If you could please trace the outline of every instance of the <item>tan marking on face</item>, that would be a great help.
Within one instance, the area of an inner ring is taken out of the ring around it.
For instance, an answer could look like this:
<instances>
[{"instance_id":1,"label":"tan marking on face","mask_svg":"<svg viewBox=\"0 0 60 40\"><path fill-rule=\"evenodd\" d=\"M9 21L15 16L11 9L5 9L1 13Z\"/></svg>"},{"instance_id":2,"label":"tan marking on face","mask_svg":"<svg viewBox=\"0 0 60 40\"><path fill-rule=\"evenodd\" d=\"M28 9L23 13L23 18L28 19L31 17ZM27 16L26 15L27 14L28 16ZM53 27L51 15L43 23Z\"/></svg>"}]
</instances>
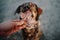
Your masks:
<instances>
[{"instance_id":1,"label":"tan marking on face","mask_svg":"<svg viewBox=\"0 0 60 40\"><path fill-rule=\"evenodd\" d=\"M29 4L31 5L30 9L33 15L33 18L36 19L37 13L36 6L33 4Z\"/></svg>"}]
</instances>

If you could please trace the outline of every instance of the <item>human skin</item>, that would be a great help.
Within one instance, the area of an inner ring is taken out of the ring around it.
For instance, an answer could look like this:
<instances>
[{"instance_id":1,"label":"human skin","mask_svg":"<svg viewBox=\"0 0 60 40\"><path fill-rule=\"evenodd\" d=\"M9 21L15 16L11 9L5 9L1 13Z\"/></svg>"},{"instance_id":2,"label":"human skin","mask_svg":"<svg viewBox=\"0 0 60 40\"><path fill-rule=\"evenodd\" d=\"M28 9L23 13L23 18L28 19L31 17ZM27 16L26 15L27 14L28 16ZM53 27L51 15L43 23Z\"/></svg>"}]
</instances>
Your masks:
<instances>
[{"instance_id":1,"label":"human skin","mask_svg":"<svg viewBox=\"0 0 60 40\"><path fill-rule=\"evenodd\" d=\"M7 36L12 34L22 29L24 29L26 27L22 25L24 22L21 23L21 21L20 20L10 20L0 23L0 36ZM21 26L22 25L22 26Z\"/></svg>"}]
</instances>

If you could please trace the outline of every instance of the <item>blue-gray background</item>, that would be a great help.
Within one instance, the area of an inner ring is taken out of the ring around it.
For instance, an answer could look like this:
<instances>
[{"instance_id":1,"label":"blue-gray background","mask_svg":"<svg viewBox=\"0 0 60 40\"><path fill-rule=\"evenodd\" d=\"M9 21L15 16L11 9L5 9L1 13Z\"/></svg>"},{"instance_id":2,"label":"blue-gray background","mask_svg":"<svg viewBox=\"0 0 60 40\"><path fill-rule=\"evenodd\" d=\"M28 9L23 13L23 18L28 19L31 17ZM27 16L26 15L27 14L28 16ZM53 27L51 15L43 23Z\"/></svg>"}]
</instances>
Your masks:
<instances>
[{"instance_id":1,"label":"blue-gray background","mask_svg":"<svg viewBox=\"0 0 60 40\"><path fill-rule=\"evenodd\" d=\"M14 19L15 18L14 13L17 7L23 3L28 2L33 2L37 4L37 5L43 9L43 12L39 19L40 19L41 23L41 30L43 31L44 37L42 40L60 40L60 0L0 0L0 22L6 21L6 20L10 19ZM16 34L16 36L17 36L17 35ZM1 40L1 39L0 38L0 40ZM21 40L21 39L20 38L20 40Z\"/></svg>"}]
</instances>

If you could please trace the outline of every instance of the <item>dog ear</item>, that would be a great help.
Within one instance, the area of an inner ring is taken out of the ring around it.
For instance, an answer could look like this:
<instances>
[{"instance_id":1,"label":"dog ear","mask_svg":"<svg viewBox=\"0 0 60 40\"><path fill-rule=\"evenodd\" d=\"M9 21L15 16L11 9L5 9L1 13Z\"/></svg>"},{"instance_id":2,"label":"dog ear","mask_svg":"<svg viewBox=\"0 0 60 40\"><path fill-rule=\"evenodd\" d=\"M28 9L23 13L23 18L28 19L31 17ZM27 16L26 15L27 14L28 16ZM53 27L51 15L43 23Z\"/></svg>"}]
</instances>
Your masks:
<instances>
[{"instance_id":1,"label":"dog ear","mask_svg":"<svg viewBox=\"0 0 60 40\"><path fill-rule=\"evenodd\" d=\"M42 9L38 7L37 12L38 10L38 15L41 15L42 13Z\"/></svg>"}]
</instances>

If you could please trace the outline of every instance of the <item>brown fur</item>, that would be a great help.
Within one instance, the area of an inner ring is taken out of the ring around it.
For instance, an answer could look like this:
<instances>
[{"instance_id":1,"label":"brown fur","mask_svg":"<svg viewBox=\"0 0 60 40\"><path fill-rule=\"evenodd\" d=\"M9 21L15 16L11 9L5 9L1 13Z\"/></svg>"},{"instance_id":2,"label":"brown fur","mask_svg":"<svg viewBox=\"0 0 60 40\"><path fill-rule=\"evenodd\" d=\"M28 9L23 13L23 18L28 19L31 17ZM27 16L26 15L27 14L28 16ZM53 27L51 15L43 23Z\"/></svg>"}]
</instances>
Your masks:
<instances>
[{"instance_id":1,"label":"brown fur","mask_svg":"<svg viewBox=\"0 0 60 40\"><path fill-rule=\"evenodd\" d=\"M34 18L36 22L34 26L34 28L30 29L24 28L26 29L22 29L22 33L24 40L39 40L41 38L42 34L42 32L39 27L41 27L38 25L40 25L38 20L39 16L42 12L42 9L37 7L37 5L33 3L30 2L26 3L22 5L21 5L17 8L16 13L24 12L21 10L24 10L20 8L20 7L24 8L22 7L26 4L30 4L28 5L29 7L29 8L33 15L33 19ZM20 10L22 11L19 11Z\"/></svg>"}]
</instances>

